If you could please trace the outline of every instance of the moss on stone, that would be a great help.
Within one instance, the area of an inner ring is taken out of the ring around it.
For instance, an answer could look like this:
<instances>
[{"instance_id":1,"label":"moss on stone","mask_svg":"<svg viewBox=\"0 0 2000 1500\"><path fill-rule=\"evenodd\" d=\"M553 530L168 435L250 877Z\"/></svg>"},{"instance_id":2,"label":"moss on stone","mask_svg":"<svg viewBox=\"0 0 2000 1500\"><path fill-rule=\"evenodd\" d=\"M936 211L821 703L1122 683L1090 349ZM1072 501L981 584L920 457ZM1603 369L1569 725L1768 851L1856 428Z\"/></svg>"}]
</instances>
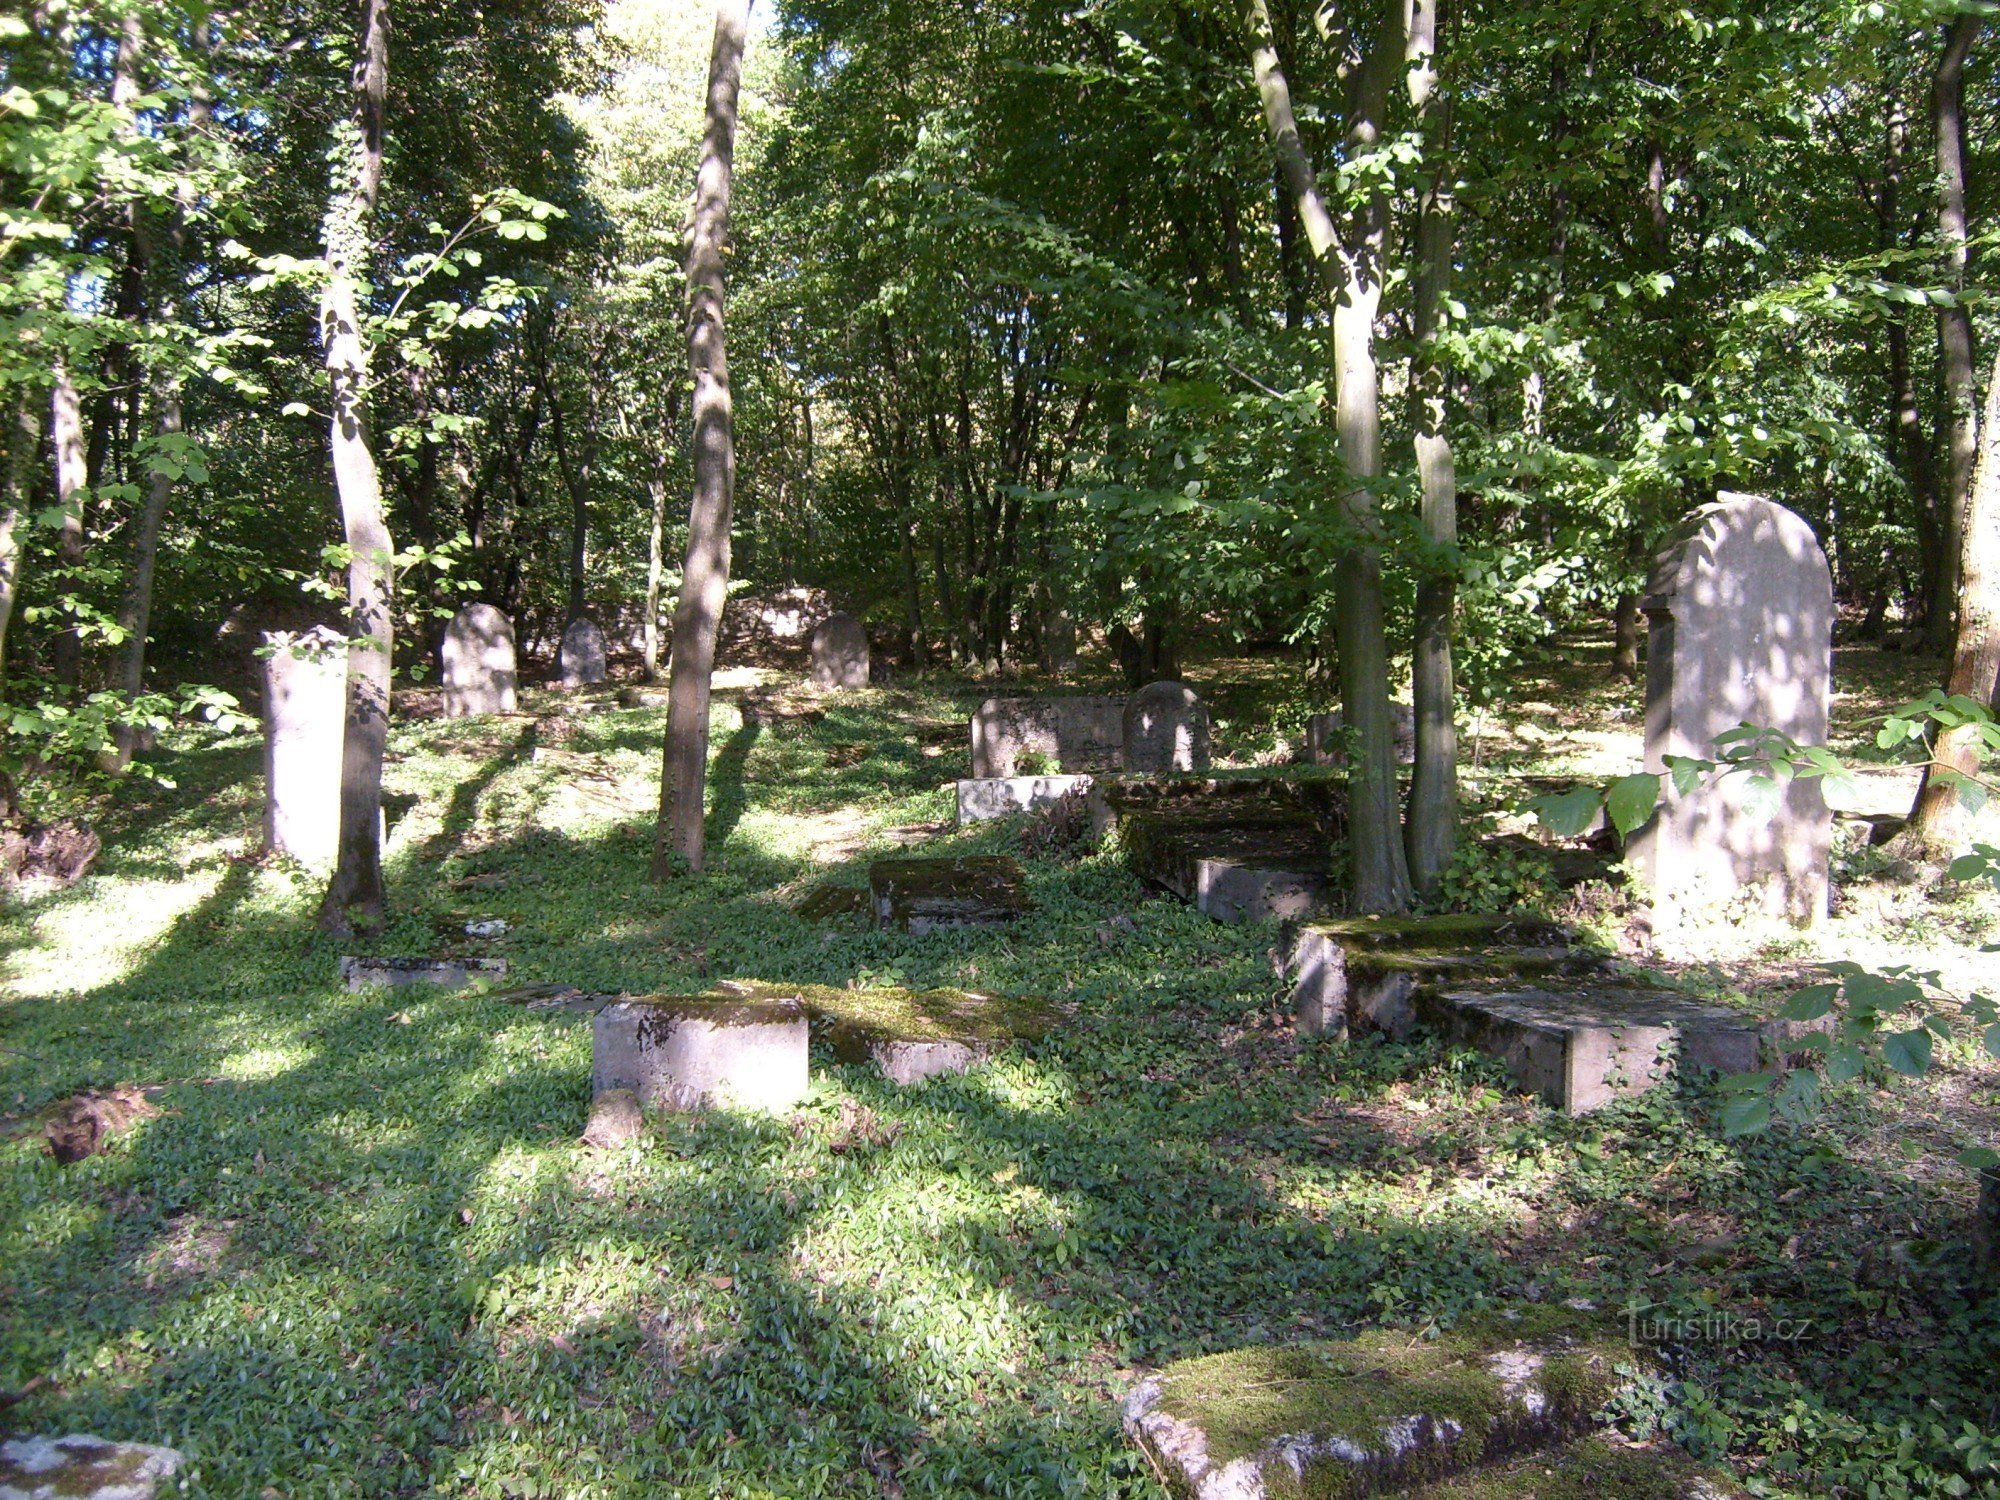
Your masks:
<instances>
[{"instance_id":1,"label":"moss on stone","mask_svg":"<svg viewBox=\"0 0 2000 1500\"><path fill-rule=\"evenodd\" d=\"M1060 1019L1060 1012L1043 1000L953 989L912 990L899 987L844 988L820 985L777 985L759 981L728 981L717 990L758 999L790 997L800 1000L813 1020L883 1039L980 1043L998 1046L1017 1040L1036 1040L1046 1035Z\"/></svg>"},{"instance_id":2,"label":"moss on stone","mask_svg":"<svg viewBox=\"0 0 2000 1500\"><path fill-rule=\"evenodd\" d=\"M1565 946L1570 940L1570 932L1556 924L1538 920L1480 914L1451 914L1421 917L1362 916L1315 922L1311 928L1349 949L1430 953L1469 952L1496 946Z\"/></svg>"},{"instance_id":3,"label":"moss on stone","mask_svg":"<svg viewBox=\"0 0 2000 1500\"><path fill-rule=\"evenodd\" d=\"M709 991L693 995L659 994L637 997L629 1003L647 1008L648 1022L655 1025L690 1020L718 1027L765 1025L795 1020L807 1014L799 987L761 986L754 990L733 986L719 986Z\"/></svg>"},{"instance_id":4,"label":"moss on stone","mask_svg":"<svg viewBox=\"0 0 2000 1500\"><path fill-rule=\"evenodd\" d=\"M1674 1448L1632 1448L1597 1435L1556 1450L1525 1455L1498 1467L1475 1471L1409 1492L1412 1500L1738 1500L1748 1494L1734 1476L1723 1470L1701 1465Z\"/></svg>"}]
</instances>

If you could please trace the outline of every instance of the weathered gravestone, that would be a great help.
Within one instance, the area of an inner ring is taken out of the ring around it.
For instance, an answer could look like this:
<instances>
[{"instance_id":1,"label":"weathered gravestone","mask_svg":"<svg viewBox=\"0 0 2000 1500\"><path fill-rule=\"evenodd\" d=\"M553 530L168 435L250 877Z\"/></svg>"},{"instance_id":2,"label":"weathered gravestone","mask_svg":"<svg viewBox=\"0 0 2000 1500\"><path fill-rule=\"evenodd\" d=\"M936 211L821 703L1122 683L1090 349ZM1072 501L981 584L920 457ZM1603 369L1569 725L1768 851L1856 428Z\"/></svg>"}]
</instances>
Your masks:
<instances>
[{"instance_id":1,"label":"weathered gravestone","mask_svg":"<svg viewBox=\"0 0 2000 1500\"><path fill-rule=\"evenodd\" d=\"M870 680L870 648L864 624L855 616L844 612L831 615L814 630L810 645L810 681L820 687L842 689L868 687Z\"/></svg>"},{"instance_id":2,"label":"weathered gravestone","mask_svg":"<svg viewBox=\"0 0 2000 1500\"><path fill-rule=\"evenodd\" d=\"M606 662L607 648L604 633L595 622L581 616L566 626L559 648L559 669L561 685L567 689L602 683L606 680L607 670Z\"/></svg>"},{"instance_id":3,"label":"weathered gravestone","mask_svg":"<svg viewBox=\"0 0 2000 1500\"><path fill-rule=\"evenodd\" d=\"M337 633L323 626L300 634L276 633L263 637L270 654L263 660L266 799L264 825L266 849L313 866L331 865L337 855L339 828L339 792L345 718L347 641Z\"/></svg>"},{"instance_id":4,"label":"weathered gravestone","mask_svg":"<svg viewBox=\"0 0 2000 1500\"><path fill-rule=\"evenodd\" d=\"M1343 710L1310 716L1306 727L1306 755L1309 763L1317 765L1342 766L1348 761ZM1408 702L1392 701L1391 710L1394 721L1394 744L1397 761L1406 764L1413 762L1415 751L1415 716L1413 706Z\"/></svg>"},{"instance_id":5,"label":"weathered gravestone","mask_svg":"<svg viewBox=\"0 0 2000 1500\"><path fill-rule=\"evenodd\" d=\"M461 610L448 625L441 650L445 714L451 718L516 710L517 667L513 628L507 616L490 604L474 603Z\"/></svg>"},{"instance_id":6,"label":"weathered gravestone","mask_svg":"<svg viewBox=\"0 0 2000 1500\"><path fill-rule=\"evenodd\" d=\"M1122 753L1126 699L1109 695L1082 695L1048 698L992 698L983 703L970 721L973 778L1007 778L1026 774L1020 763L1024 756L1039 756L1046 762L1035 774L1054 772L1070 774L1117 769Z\"/></svg>"},{"instance_id":7,"label":"weathered gravestone","mask_svg":"<svg viewBox=\"0 0 2000 1500\"><path fill-rule=\"evenodd\" d=\"M767 1111L785 1109L805 1095L808 1084L808 1018L800 998L780 992L743 993L726 984L702 995L621 1001L598 1011L593 1030L593 1095L601 1097L615 1090L632 1090L640 1103L677 1111L696 1111L718 1106Z\"/></svg>"},{"instance_id":8,"label":"weathered gravestone","mask_svg":"<svg viewBox=\"0 0 2000 1500\"><path fill-rule=\"evenodd\" d=\"M171 1448L146 1444L115 1442L79 1434L57 1438L25 1436L0 1443L0 1500L153 1500L163 1481L172 1480L182 1465L182 1454Z\"/></svg>"},{"instance_id":9,"label":"weathered gravestone","mask_svg":"<svg viewBox=\"0 0 2000 1500\"><path fill-rule=\"evenodd\" d=\"M1182 771L1208 768L1210 763L1209 716L1199 697L1185 683L1161 680L1140 688L1127 699L1123 712L1123 755L1126 768L1133 771Z\"/></svg>"},{"instance_id":10,"label":"weathered gravestone","mask_svg":"<svg viewBox=\"0 0 2000 1500\"><path fill-rule=\"evenodd\" d=\"M1716 737L1745 724L1778 730L1802 745L1824 745L1827 732L1833 608L1829 565L1809 525L1798 515L1762 497L1724 492L1718 501L1695 512L1655 562L1644 603L1650 626L1646 692L1646 769L1661 774L1667 756L1717 758ZM1659 813L1633 839L1633 856L1651 886L1655 927L1670 926L1697 909L1723 910L1745 900L1769 914L1808 924L1826 913L1832 819L1818 779L1793 778L1774 804L1758 804L1751 776L1739 773L1708 780L1686 796L1675 796L1669 779Z\"/></svg>"}]
</instances>

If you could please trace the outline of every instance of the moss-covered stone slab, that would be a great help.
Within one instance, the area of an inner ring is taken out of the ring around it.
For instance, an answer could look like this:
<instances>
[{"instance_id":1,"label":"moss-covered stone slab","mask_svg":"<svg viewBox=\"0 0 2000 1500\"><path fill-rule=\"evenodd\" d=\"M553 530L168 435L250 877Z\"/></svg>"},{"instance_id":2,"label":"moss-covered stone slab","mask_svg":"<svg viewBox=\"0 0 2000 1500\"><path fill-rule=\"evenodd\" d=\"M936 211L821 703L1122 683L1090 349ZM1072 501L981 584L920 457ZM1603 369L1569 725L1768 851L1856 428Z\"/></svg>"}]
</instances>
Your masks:
<instances>
[{"instance_id":1,"label":"moss-covered stone slab","mask_svg":"<svg viewBox=\"0 0 2000 1500\"><path fill-rule=\"evenodd\" d=\"M1380 1031L1400 1039L1416 1026L1415 997L1420 989L1464 984L1483 979L1511 980L1593 972L1603 967L1600 959L1573 949L1570 932L1556 924L1532 919L1476 915L1449 915L1417 918L1360 917L1315 921L1300 928L1290 952L1290 970L1295 976L1292 998L1296 1027L1305 1034L1343 1038L1355 1031Z\"/></svg>"},{"instance_id":2,"label":"moss-covered stone slab","mask_svg":"<svg viewBox=\"0 0 2000 1500\"><path fill-rule=\"evenodd\" d=\"M1031 911L1024 872L1017 861L1007 856L893 858L875 861L868 872L876 926L920 934L943 928L999 926Z\"/></svg>"},{"instance_id":3,"label":"moss-covered stone slab","mask_svg":"<svg viewBox=\"0 0 2000 1500\"><path fill-rule=\"evenodd\" d=\"M1408 1491L1585 1433L1636 1358L1617 1330L1563 1310L1529 1309L1481 1317L1432 1340L1414 1339L1405 1331L1373 1330L1351 1341L1253 1347L1180 1362L1139 1383L1125 1399L1124 1423L1175 1493L1190 1500L1250 1500L1255 1497L1331 1500Z\"/></svg>"},{"instance_id":4,"label":"moss-covered stone slab","mask_svg":"<svg viewBox=\"0 0 2000 1500\"><path fill-rule=\"evenodd\" d=\"M871 894L864 888L822 884L809 892L796 904L795 910L802 919L816 922L829 921L852 915L867 915L871 910Z\"/></svg>"},{"instance_id":5,"label":"moss-covered stone slab","mask_svg":"<svg viewBox=\"0 0 2000 1500\"><path fill-rule=\"evenodd\" d=\"M1344 834L1346 799L1345 775L1313 769L1294 769L1283 772L1247 772L1240 774L1133 772L1095 777L1087 802L1092 838L1100 839L1132 817L1162 817L1181 822L1304 822L1316 828L1329 843Z\"/></svg>"},{"instance_id":6,"label":"moss-covered stone slab","mask_svg":"<svg viewBox=\"0 0 2000 1500\"><path fill-rule=\"evenodd\" d=\"M1609 1437L1592 1435L1555 1450L1519 1456L1497 1467L1482 1469L1407 1492L1411 1500L1747 1500L1748 1490L1727 1470L1699 1464L1678 1450L1667 1446L1629 1446Z\"/></svg>"},{"instance_id":7,"label":"moss-covered stone slab","mask_svg":"<svg viewBox=\"0 0 2000 1500\"><path fill-rule=\"evenodd\" d=\"M746 993L719 989L694 996L657 996L614 1003L599 1011L593 1022L593 1096L630 1089L644 1105L689 1112L718 1107L779 1111L797 1102L807 1092L809 1032L806 1008L795 993Z\"/></svg>"},{"instance_id":8,"label":"moss-covered stone slab","mask_svg":"<svg viewBox=\"0 0 2000 1500\"><path fill-rule=\"evenodd\" d=\"M426 983L445 989L459 989L496 983L507 975L507 961L495 958L342 957L339 962L340 976L347 990L354 993L369 987L397 987Z\"/></svg>"},{"instance_id":9,"label":"moss-covered stone slab","mask_svg":"<svg viewBox=\"0 0 2000 1500\"><path fill-rule=\"evenodd\" d=\"M875 1064L891 1081L904 1086L943 1073L962 1073L1016 1042L1040 1040L1063 1018L1060 1010L1042 1000L947 988L918 990L897 987L774 986L753 981L728 981L717 988L730 994L795 996L806 1008L814 1026L842 1062Z\"/></svg>"},{"instance_id":10,"label":"moss-covered stone slab","mask_svg":"<svg viewBox=\"0 0 2000 1500\"><path fill-rule=\"evenodd\" d=\"M172 1478L182 1465L182 1454L164 1446L114 1442L87 1435L59 1437L19 1437L0 1444L0 1500L153 1500L161 1482Z\"/></svg>"},{"instance_id":11,"label":"moss-covered stone slab","mask_svg":"<svg viewBox=\"0 0 2000 1500\"><path fill-rule=\"evenodd\" d=\"M969 778L956 782L957 823L959 827L1009 816L1043 812L1075 793L1087 793L1094 779L1086 774L1062 774Z\"/></svg>"},{"instance_id":12,"label":"moss-covered stone slab","mask_svg":"<svg viewBox=\"0 0 2000 1500\"><path fill-rule=\"evenodd\" d=\"M1332 889L1329 849L1316 826L1296 816L1197 822L1162 814L1128 816L1121 824L1126 865L1143 881L1177 895L1213 919L1225 922L1304 918L1322 909Z\"/></svg>"}]
</instances>

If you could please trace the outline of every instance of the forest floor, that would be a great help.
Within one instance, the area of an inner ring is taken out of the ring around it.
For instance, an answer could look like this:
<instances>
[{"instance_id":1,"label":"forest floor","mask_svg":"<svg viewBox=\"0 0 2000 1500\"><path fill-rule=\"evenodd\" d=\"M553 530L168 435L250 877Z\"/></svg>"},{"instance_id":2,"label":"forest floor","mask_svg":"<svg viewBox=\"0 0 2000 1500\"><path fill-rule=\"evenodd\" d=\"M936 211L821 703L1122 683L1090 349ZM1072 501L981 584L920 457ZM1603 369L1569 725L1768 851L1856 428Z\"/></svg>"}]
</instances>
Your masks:
<instances>
[{"instance_id":1,"label":"forest floor","mask_svg":"<svg viewBox=\"0 0 2000 1500\"><path fill-rule=\"evenodd\" d=\"M390 770L392 928L365 951L504 955L512 983L560 982L591 991L692 991L717 978L965 985L1053 998L1074 1012L1057 1034L979 1071L906 1089L820 1059L809 1098L790 1117L660 1121L642 1148L586 1150L590 1023L466 993L342 991L336 942L314 933L315 880L257 858L261 780L254 738L164 756L174 788L133 786L96 815L106 853L75 887L21 893L0 915L0 1191L0 1392L0 1426L170 1443L188 1454L191 1492L219 1496L1159 1495L1119 1428L1117 1400L1144 1369L1192 1353L1386 1323L1420 1333L1487 1303L1519 1297L1805 1321L1796 1341L1695 1344L1677 1378L1627 1413L1774 1490L1960 1494L2000 1488L2000 1308L1968 1294L1971 1184L1951 1153L2000 1139L1993 1067L1954 1045L1925 1080L1870 1078L1835 1089L1811 1124L1727 1140L1710 1096L1689 1086L1571 1120L1515 1095L1492 1063L1431 1044L1300 1042L1291 1032L1266 927L1221 927L1147 893L1109 856L1034 853L1007 824L955 832L950 782L967 771L966 716L993 687L946 680L820 698L739 672L718 696L708 874L658 887L644 881L664 713L533 692L522 716L396 724ZM2000 924L1991 896L1912 885L1854 838L1839 855L1840 915L1813 936L1715 933L1660 960L1692 987L1768 1007L1819 958L1907 956L1973 976ZM862 885L870 856L910 848L1021 853L1037 910L1008 929L913 937L800 919L792 904L818 884ZM1637 760L1639 697L1582 648L1465 726L1479 766L1597 774ZM1221 749L1244 761L1275 758L1290 707L1283 663L1251 660L1190 670L1217 708ZM51 1100L113 1085L154 1086L158 1113L85 1162L57 1166L31 1126ZM1869 653L1841 658L1837 742L1873 758L1864 721L1925 686L1928 665ZM492 941L463 936L485 917L510 924Z\"/></svg>"}]
</instances>

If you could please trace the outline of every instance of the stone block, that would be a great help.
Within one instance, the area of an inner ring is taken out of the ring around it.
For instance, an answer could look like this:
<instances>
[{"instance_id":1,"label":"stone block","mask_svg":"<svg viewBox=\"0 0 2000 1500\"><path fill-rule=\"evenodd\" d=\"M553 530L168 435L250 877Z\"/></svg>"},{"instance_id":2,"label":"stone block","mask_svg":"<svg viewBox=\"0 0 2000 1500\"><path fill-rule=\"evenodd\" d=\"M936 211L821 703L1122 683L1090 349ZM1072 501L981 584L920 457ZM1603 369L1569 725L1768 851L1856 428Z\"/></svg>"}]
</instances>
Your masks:
<instances>
[{"instance_id":1,"label":"stone block","mask_svg":"<svg viewBox=\"0 0 2000 1500\"><path fill-rule=\"evenodd\" d=\"M302 634L266 634L263 673L264 762L266 789L264 836L266 849L314 867L330 867L337 858L339 833L339 793L345 724L347 640L336 632L322 627Z\"/></svg>"},{"instance_id":2,"label":"stone block","mask_svg":"<svg viewBox=\"0 0 2000 1500\"><path fill-rule=\"evenodd\" d=\"M1305 918L1323 907L1332 885L1328 847L1313 825L1293 819L1232 822L1187 822L1159 815L1130 818L1121 825L1127 866L1144 881L1172 892L1218 922Z\"/></svg>"},{"instance_id":3,"label":"stone block","mask_svg":"<svg viewBox=\"0 0 2000 1500\"><path fill-rule=\"evenodd\" d=\"M1343 710L1309 716L1306 727L1306 759L1311 764L1327 766L1344 766L1347 760ZM1412 704L1400 701L1392 701L1391 710L1394 720L1394 742L1397 761L1402 764L1413 763L1415 751L1415 716Z\"/></svg>"},{"instance_id":4,"label":"stone block","mask_svg":"<svg viewBox=\"0 0 2000 1500\"><path fill-rule=\"evenodd\" d=\"M593 1096L630 1089L644 1105L686 1112L721 1107L768 1111L785 1110L805 1095L808 1085L808 1024L805 1006L795 995L776 993L747 995L719 989L703 995L639 999L607 1005L593 1021Z\"/></svg>"},{"instance_id":5,"label":"stone block","mask_svg":"<svg viewBox=\"0 0 2000 1500\"><path fill-rule=\"evenodd\" d=\"M876 926L920 934L941 928L994 926L1013 920L1031 909L1024 873L1017 861L1005 856L966 856L954 858L894 858L875 861L870 867L870 887Z\"/></svg>"},{"instance_id":6,"label":"stone block","mask_svg":"<svg viewBox=\"0 0 2000 1500\"><path fill-rule=\"evenodd\" d=\"M843 612L828 616L813 632L810 643L810 681L817 686L830 689L867 688L871 679L870 647L865 627L859 617Z\"/></svg>"},{"instance_id":7,"label":"stone block","mask_svg":"<svg viewBox=\"0 0 2000 1500\"><path fill-rule=\"evenodd\" d=\"M0 1500L153 1500L162 1481L171 1479L182 1466L182 1455L171 1447L115 1442L87 1435L59 1437L17 1437L0 1444Z\"/></svg>"},{"instance_id":8,"label":"stone block","mask_svg":"<svg viewBox=\"0 0 2000 1500\"><path fill-rule=\"evenodd\" d=\"M603 631L592 619L579 617L568 624L563 633L559 648L559 681L564 688L573 688L604 683L607 675L607 646Z\"/></svg>"},{"instance_id":9,"label":"stone block","mask_svg":"<svg viewBox=\"0 0 2000 1500\"><path fill-rule=\"evenodd\" d=\"M1206 769L1210 763L1210 725L1207 710L1193 690L1182 682L1160 681L1141 687L1126 700L1123 716L1123 765L1129 770L1141 772L1188 771Z\"/></svg>"},{"instance_id":10,"label":"stone block","mask_svg":"<svg viewBox=\"0 0 2000 1500\"><path fill-rule=\"evenodd\" d=\"M342 956L339 965L340 976L348 992L356 992L369 987L397 987L420 984L454 990L499 981L507 975L507 960L495 958L427 958Z\"/></svg>"},{"instance_id":11,"label":"stone block","mask_svg":"<svg viewBox=\"0 0 2000 1500\"><path fill-rule=\"evenodd\" d=\"M1129 817L1159 817L1185 823L1256 822L1305 822L1317 828L1329 844L1343 836L1345 828L1345 777L1313 771L1287 773L1224 775L1126 773L1094 777L1086 800L1092 839L1100 839Z\"/></svg>"},{"instance_id":12,"label":"stone block","mask_svg":"<svg viewBox=\"0 0 2000 1500\"><path fill-rule=\"evenodd\" d=\"M464 717L492 713L513 712L517 706L517 659L512 624L506 615L490 604L476 602L460 610L447 627L441 647L441 676L445 716Z\"/></svg>"},{"instance_id":13,"label":"stone block","mask_svg":"<svg viewBox=\"0 0 2000 1500\"><path fill-rule=\"evenodd\" d=\"M1420 987L1463 984L1486 978L1514 978L1587 972L1600 964L1595 958L1574 952L1567 929L1540 920L1494 916L1454 915L1425 918L1358 917L1311 923L1299 929L1289 956L1295 1024L1305 1034L1344 1038L1352 1031L1380 1031L1400 1040L1416 1025L1415 998Z\"/></svg>"},{"instance_id":14,"label":"stone block","mask_svg":"<svg viewBox=\"0 0 2000 1500\"><path fill-rule=\"evenodd\" d=\"M959 826L1020 814L1041 812L1053 806L1072 792L1089 792L1093 778L1087 775L1055 775L1051 776L1015 776L962 779L957 782L957 822Z\"/></svg>"},{"instance_id":15,"label":"stone block","mask_svg":"<svg viewBox=\"0 0 2000 1500\"><path fill-rule=\"evenodd\" d=\"M1115 770L1123 759L1125 699L1116 696L1080 695L1045 698L996 698L985 701L969 723L974 778L1011 778L1021 774L1020 759L1031 752L1046 758L1050 768L1067 774Z\"/></svg>"},{"instance_id":16,"label":"stone block","mask_svg":"<svg viewBox=\"0 0 2000 1500\"><path fill-rule=\"evenodd\" d=\"M935 1075L965 1072L1016 1041L1040 1039L1054 1026L1059 1014L1043 1001L953 989L916 991L895 987L841 989L810 987L803 994L816 1023L822 1026L836 1057L845 1062L871 1062L891 1081L905 1086Z\"/></svg>"},{"instance_id":17,"label":"stone block","mask_svg":"<svg viewBox=\"0 0 2000 1500\"><path fill-rule=\"evenodd\" d=\"M1747 1500L1750 1492L1727 1470L1697 1463L1674 1445L1660 1440L1644 1448L1593 1433L1559 1449L1517 1455L1496 1466L1482 1468L1407 1491L1407 1500L1582 1500L1588 1496L1608 1500Z\"/></svg>"}]
</instances>

